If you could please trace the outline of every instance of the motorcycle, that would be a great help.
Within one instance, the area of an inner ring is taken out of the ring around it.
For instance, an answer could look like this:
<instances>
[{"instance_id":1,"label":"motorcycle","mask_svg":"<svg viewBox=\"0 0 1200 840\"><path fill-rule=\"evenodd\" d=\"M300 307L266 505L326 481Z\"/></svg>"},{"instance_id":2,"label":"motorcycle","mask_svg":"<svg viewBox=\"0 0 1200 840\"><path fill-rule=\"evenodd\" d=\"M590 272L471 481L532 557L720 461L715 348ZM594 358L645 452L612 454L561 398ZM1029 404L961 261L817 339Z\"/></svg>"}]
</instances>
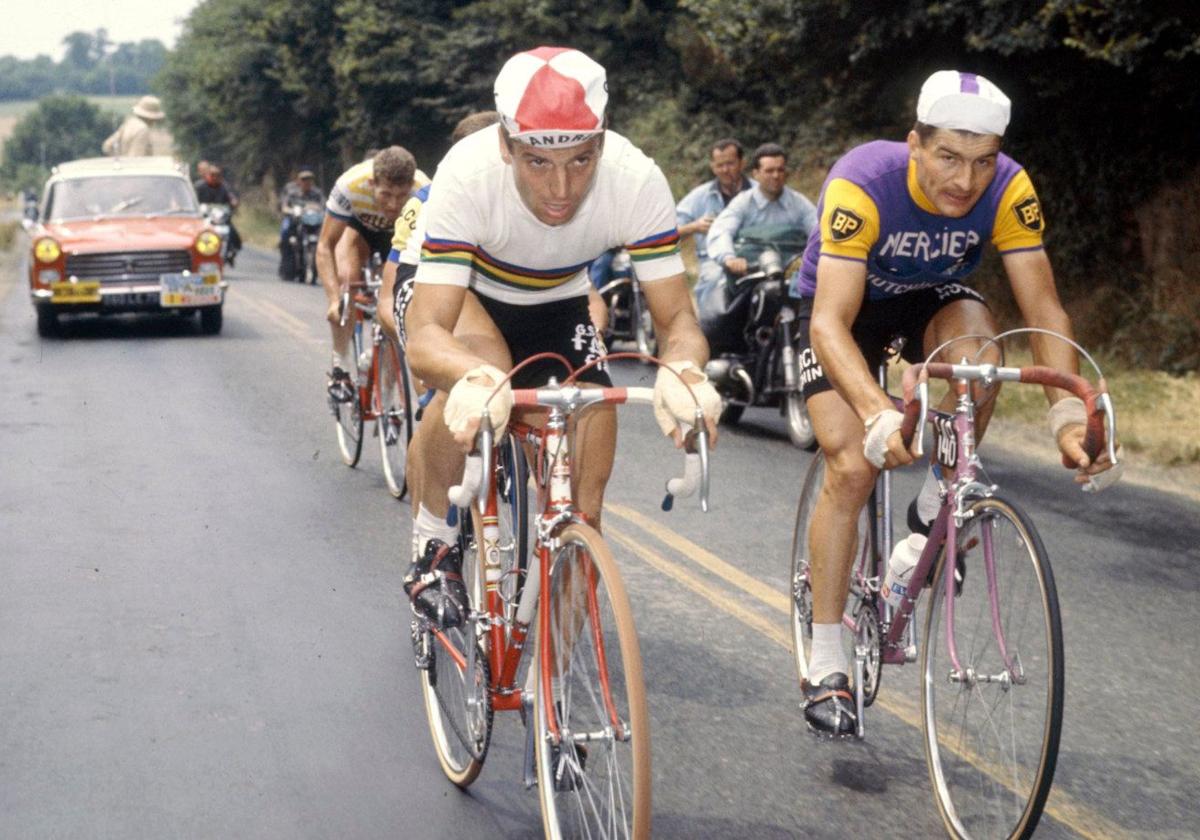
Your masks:
<instances>
[{"instance_id":1,"label":"motorcycle","mask_svg":"<svg viewBox=\"0 0 1200 840\"><path fill-rule=\"evenodd\" d=\"M605 339L610 346L613 340L631 341L635 344L638 352L647 355L655 355L657 351L657 340L655 336L652 318L641 291L640 285L633 268L632 259L626 250L622 248L611 251L611 262L606 277L597 290L608 308L608 327Z\"/></svg>"},{"instance_id":2,"label":"motorcycle","mask_svg":"<svg viewBox=\"0 0 1200 840\"><path fill-rule=\"evenodd\" d=\"M292 259L291 273L289 279L302 283L316 284L318 280L315 262L316 247L324 217L324 210L321 204L316 202L293 203L288 207L289 225L288 244Z\"/></svg>"},{"instance_id":3,"label":"motorcycle","mask_svg":"<svg viewBox=\"0 0 1200 840\"><path fill-rule=\"evenodd\" d=\"M799 448L811 448L814 438L800 388L799 367L794 332L795 312L788 301L788 277L798 256L793 256L790 266L785 263L778 242L739 242L739 253L757 252L757 259L751 263L749 272L733 281L728 312L722 323L729 331L738 330L738 335L709 336L711 346L726 351L715 353L706 366L706 372L722 399L721 423L736 424L748 406L778 407L785 418L790 441Z\"/></svg>"},{"instance_id":4,"label":"motorcycle","mask_svg":"<svg viewBox=\"0 0 1200 840\"><path fill-rule=\"evenodd\" d=\"M214 203L208 204L201 203L200 211L214 231L220 238L221 242L220 256L223 262L227 264L236 256L236 251L230 251L230 240L232 209L231 205Z\"/></svg>"}]
</instances>

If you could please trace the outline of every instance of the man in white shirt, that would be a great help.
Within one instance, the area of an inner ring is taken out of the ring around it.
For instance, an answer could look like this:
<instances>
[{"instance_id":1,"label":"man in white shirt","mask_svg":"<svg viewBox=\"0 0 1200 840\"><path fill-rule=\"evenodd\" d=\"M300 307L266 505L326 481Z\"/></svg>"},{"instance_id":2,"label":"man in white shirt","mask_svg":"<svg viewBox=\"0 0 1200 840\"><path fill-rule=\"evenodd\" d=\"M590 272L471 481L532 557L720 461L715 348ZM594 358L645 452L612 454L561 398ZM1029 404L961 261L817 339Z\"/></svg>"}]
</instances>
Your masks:
<instances>
[{"instance_id":1,"label":"man in white shirt","mask_svg":"<svg viewBox=\"0 0 1200 840\"><path fill-rule=\"evenodd\" d=\"M611 247L625 247L634 259L666 360L696 391L713 432L721 401L702 373L708 351L689 302L670 188L658 166L622 136L604 130L607 89L604 69L578 50L542 47L511 57L496 79L495 94L500 126L471 135L453 147L440 164L421 215L422 252L410 301L398 301L413 374L438 390L417 429L410 450L409 479L415 486L414 561L405 582L416 608L450 623L460 623L466 603L455 529L447 525L447 488L461 475L464 450L472 446L485 402L515 364L546 350L564 355L575 368L606 353L588 312L588 264ZM597 523L615 451L616 419L612 408L595 408L579 421L576 434L577 504L587 518ZM695 404L674 373L661 370L656 383L656 417L664 433L682 441L679 424L691 421ZM512 385L529 388L566 373L556 362L539 362L520 370ZM505 384L487 404L493 427L505 426L512 403L511 388ZM581 378L595 385L609 384L607 368L600 364ZM432 568L443 574L440 594L419 581Z\"/></svg>"}]
</instances>

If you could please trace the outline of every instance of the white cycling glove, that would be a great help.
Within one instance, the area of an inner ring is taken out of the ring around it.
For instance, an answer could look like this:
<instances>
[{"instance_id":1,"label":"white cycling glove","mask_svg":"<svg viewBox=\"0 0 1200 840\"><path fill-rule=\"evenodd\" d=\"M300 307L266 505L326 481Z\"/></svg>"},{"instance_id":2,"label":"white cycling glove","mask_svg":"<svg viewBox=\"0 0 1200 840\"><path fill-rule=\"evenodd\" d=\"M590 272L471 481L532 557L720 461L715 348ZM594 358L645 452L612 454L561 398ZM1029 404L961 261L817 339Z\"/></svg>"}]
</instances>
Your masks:
<instances>
[{"instance_id":1,"label":"white cycling glove","mask_svg":"<svg viewBox=\"0 0 1200 840\"><path fill-rule=\"evenodd\" d=\"M705 417L716 423L721 407L720 396L709 382L707 375L691 361L673 361L660 366L655 380L653 408L655 418L664 434L669 436L681 424L692 426L696 423L695 412L698 401ZM676 373L685 376L687 385L682 382ZM695 375L702 378L694 382Z\"/></svg>"},{"instance_id":2,"label":"white cycling glove","mask_svg":"<svg viewBox=\"0 0 1200 840\"><path fill-rule=\"evenodd\" d=\"M465 374L453 387L449 393L444 412L444 421L451 432L457 434L468 430L472 421L480 420L486 403L493 431L506 427L513 402L512 390L503 372L491 365L481 365ZM496 386L503 381L503 386L497 391Z\"/></svg>"},{"instance_id":3,"label":"white cycling glove","mask_svg":"<svg viewBox=\"0 0 1200 840\"><path fill-rule=\"evenodd\" d=\"M1056 444L1060 434L1068 425L1087 425L1087 416L1085 403L1080 398L1072 396L1061 399L1050 407L1047 413L1047 420ZM1087 481L1083 483L1081 488L1084 492L1093 493L1101 492L1119 481L1124 471L1124 463L1120 458L1120 447L1117 448L1118 463L1106 470L1089 476ZM1080 470L1079 475L1085 475L1084 471Z\"/></svg>"},{"instance_id":4,"label":"white cycling glove","mask_svg":"<svg viewBox=\"0 0 1200 840\"><path fill-rule=\"evenodd\" d=\"M883 469L888 451L887 441L891 434L900 429L903 422L903 414L895 409L886 409L868 417L864 424L866 431L863 447L864 456L874 466L879 469Z\"/></svg>"}]
</instances>

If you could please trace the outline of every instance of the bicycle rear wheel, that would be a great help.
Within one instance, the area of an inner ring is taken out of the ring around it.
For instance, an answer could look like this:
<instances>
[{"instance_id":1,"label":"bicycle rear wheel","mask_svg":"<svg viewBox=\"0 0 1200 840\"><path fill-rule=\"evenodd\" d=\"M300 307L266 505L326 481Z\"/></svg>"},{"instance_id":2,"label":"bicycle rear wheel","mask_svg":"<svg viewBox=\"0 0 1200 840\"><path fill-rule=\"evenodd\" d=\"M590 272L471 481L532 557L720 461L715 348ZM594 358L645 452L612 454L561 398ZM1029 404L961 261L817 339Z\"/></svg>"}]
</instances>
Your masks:
<instances>
[{"instance_id":1,"label":"bicycle rear wheel","mask_svg":"<svg viewBox=\"0 0 1200 840\"><path fill-rule=\"evenodd\" d=\"M801 684L807 682L812 640L812 611L810 531L815 508L824 480L826 463L823 453L818 452L811 464L804 481L798 506L791 551L791 618L794 658ZM854 570L872 570L875 551L875 542L869 503L862 510L858 519ZM865 672L864 703L869 706L877 696L880 670L878 656L869 659ZM844 614L852 617L858 614L861 594L853 584ZM845 646L847 661L853 663L855 656L855 633L843 631L843 642ZM877 639L865 638L874 629L874 625L861 627L864 642L877 643ZM873 608L869 602L865 607Z\"/></svg>"},{"instance_id":2,"label":"bicycle rear wheel","mask_svg":"<svg viewBox=\"0 0 1200 840\"><path fill-rule=\"evenodd\" d=\"M1025 513L999 496L975 501L957 537L959 555L965 559L968 573L960 591L947 599L945 576L952 567L943 548L934 579L926 625L922 697L927 763L940 815L953 837L1030 837L1037 825L1052 784L1061 729L1064 685L1062 633L1055 584L1042 542ZM951 659L947 643L951 635L957 648L958 668Z\"/></svg>"},{"instance_id":3,"label":"bicycle rear wheel","mask_svg":"<svg viewBox=\"0 0 1200 840\"><path fill-rule=\"evenodd\" d=\"M466 787L476 779L482 768L488 750L493 721L490 670L486 652L477 634L475 621L467 620L462 626L438 632L431 629L426 633L424 642L427 666L420 671L422 691L432 738L439 761L447 778L459 787ZM463 514L461 526L463 557L462 573L473 610L483 603L483 580L469 515ZM473 664L468 660L469 645L475 647Z\"/></svg>"},{"instance_id":4,"label":"bicycle rear wheel","mask_svg":"<svg viewBox=\"0 0 1200 840\"><path fill-rule=\"evenodd\" d=\"M384 339L380 346L375 398L379 402L377 413L377 430L385 478L390 494L397 499L403 498L407 491L406 474L407 451L412 435L412 405L409 375L403 350L392 339Z\"/></svg>"},{"instance_id":5,"label":"bicycle rear wheel","mask_svg":"<svg viewBox=\"0 0 1200 840\"><path fill-rule=\"evenodd\" d=\"M643 682L641 658L627 596L608 547L594 529L575 522L560 532L561 546L554 555L548 591L540 598L536 664L541 669L535 701L537 774L545 834L549 838L648 838L651 818L649 721Z\"/></svg>"}]
</instances>

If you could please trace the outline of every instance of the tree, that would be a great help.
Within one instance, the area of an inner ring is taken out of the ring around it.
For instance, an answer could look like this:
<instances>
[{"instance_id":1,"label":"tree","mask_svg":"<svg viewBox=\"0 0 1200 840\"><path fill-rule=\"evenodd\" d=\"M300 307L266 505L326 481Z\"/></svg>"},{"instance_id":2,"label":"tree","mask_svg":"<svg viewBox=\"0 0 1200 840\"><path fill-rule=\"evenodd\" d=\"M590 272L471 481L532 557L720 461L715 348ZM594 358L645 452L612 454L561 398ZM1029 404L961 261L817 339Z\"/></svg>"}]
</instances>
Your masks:
<instances>
[{"instance_id":1,"label":"tree","mask_svg":"<svg viewBox=\"0 0 1200 840\"><path fill-rule=\"evenodd\" d=\"M0 178L13 189L39 188L52 167L64 161L99 155L101 143L115 127L115 118L80 96L59 95L45 98L38 103L37 107L16 125L11 136L4 143L3 164L0 168Z\"/></svg>"}]
</instances>

